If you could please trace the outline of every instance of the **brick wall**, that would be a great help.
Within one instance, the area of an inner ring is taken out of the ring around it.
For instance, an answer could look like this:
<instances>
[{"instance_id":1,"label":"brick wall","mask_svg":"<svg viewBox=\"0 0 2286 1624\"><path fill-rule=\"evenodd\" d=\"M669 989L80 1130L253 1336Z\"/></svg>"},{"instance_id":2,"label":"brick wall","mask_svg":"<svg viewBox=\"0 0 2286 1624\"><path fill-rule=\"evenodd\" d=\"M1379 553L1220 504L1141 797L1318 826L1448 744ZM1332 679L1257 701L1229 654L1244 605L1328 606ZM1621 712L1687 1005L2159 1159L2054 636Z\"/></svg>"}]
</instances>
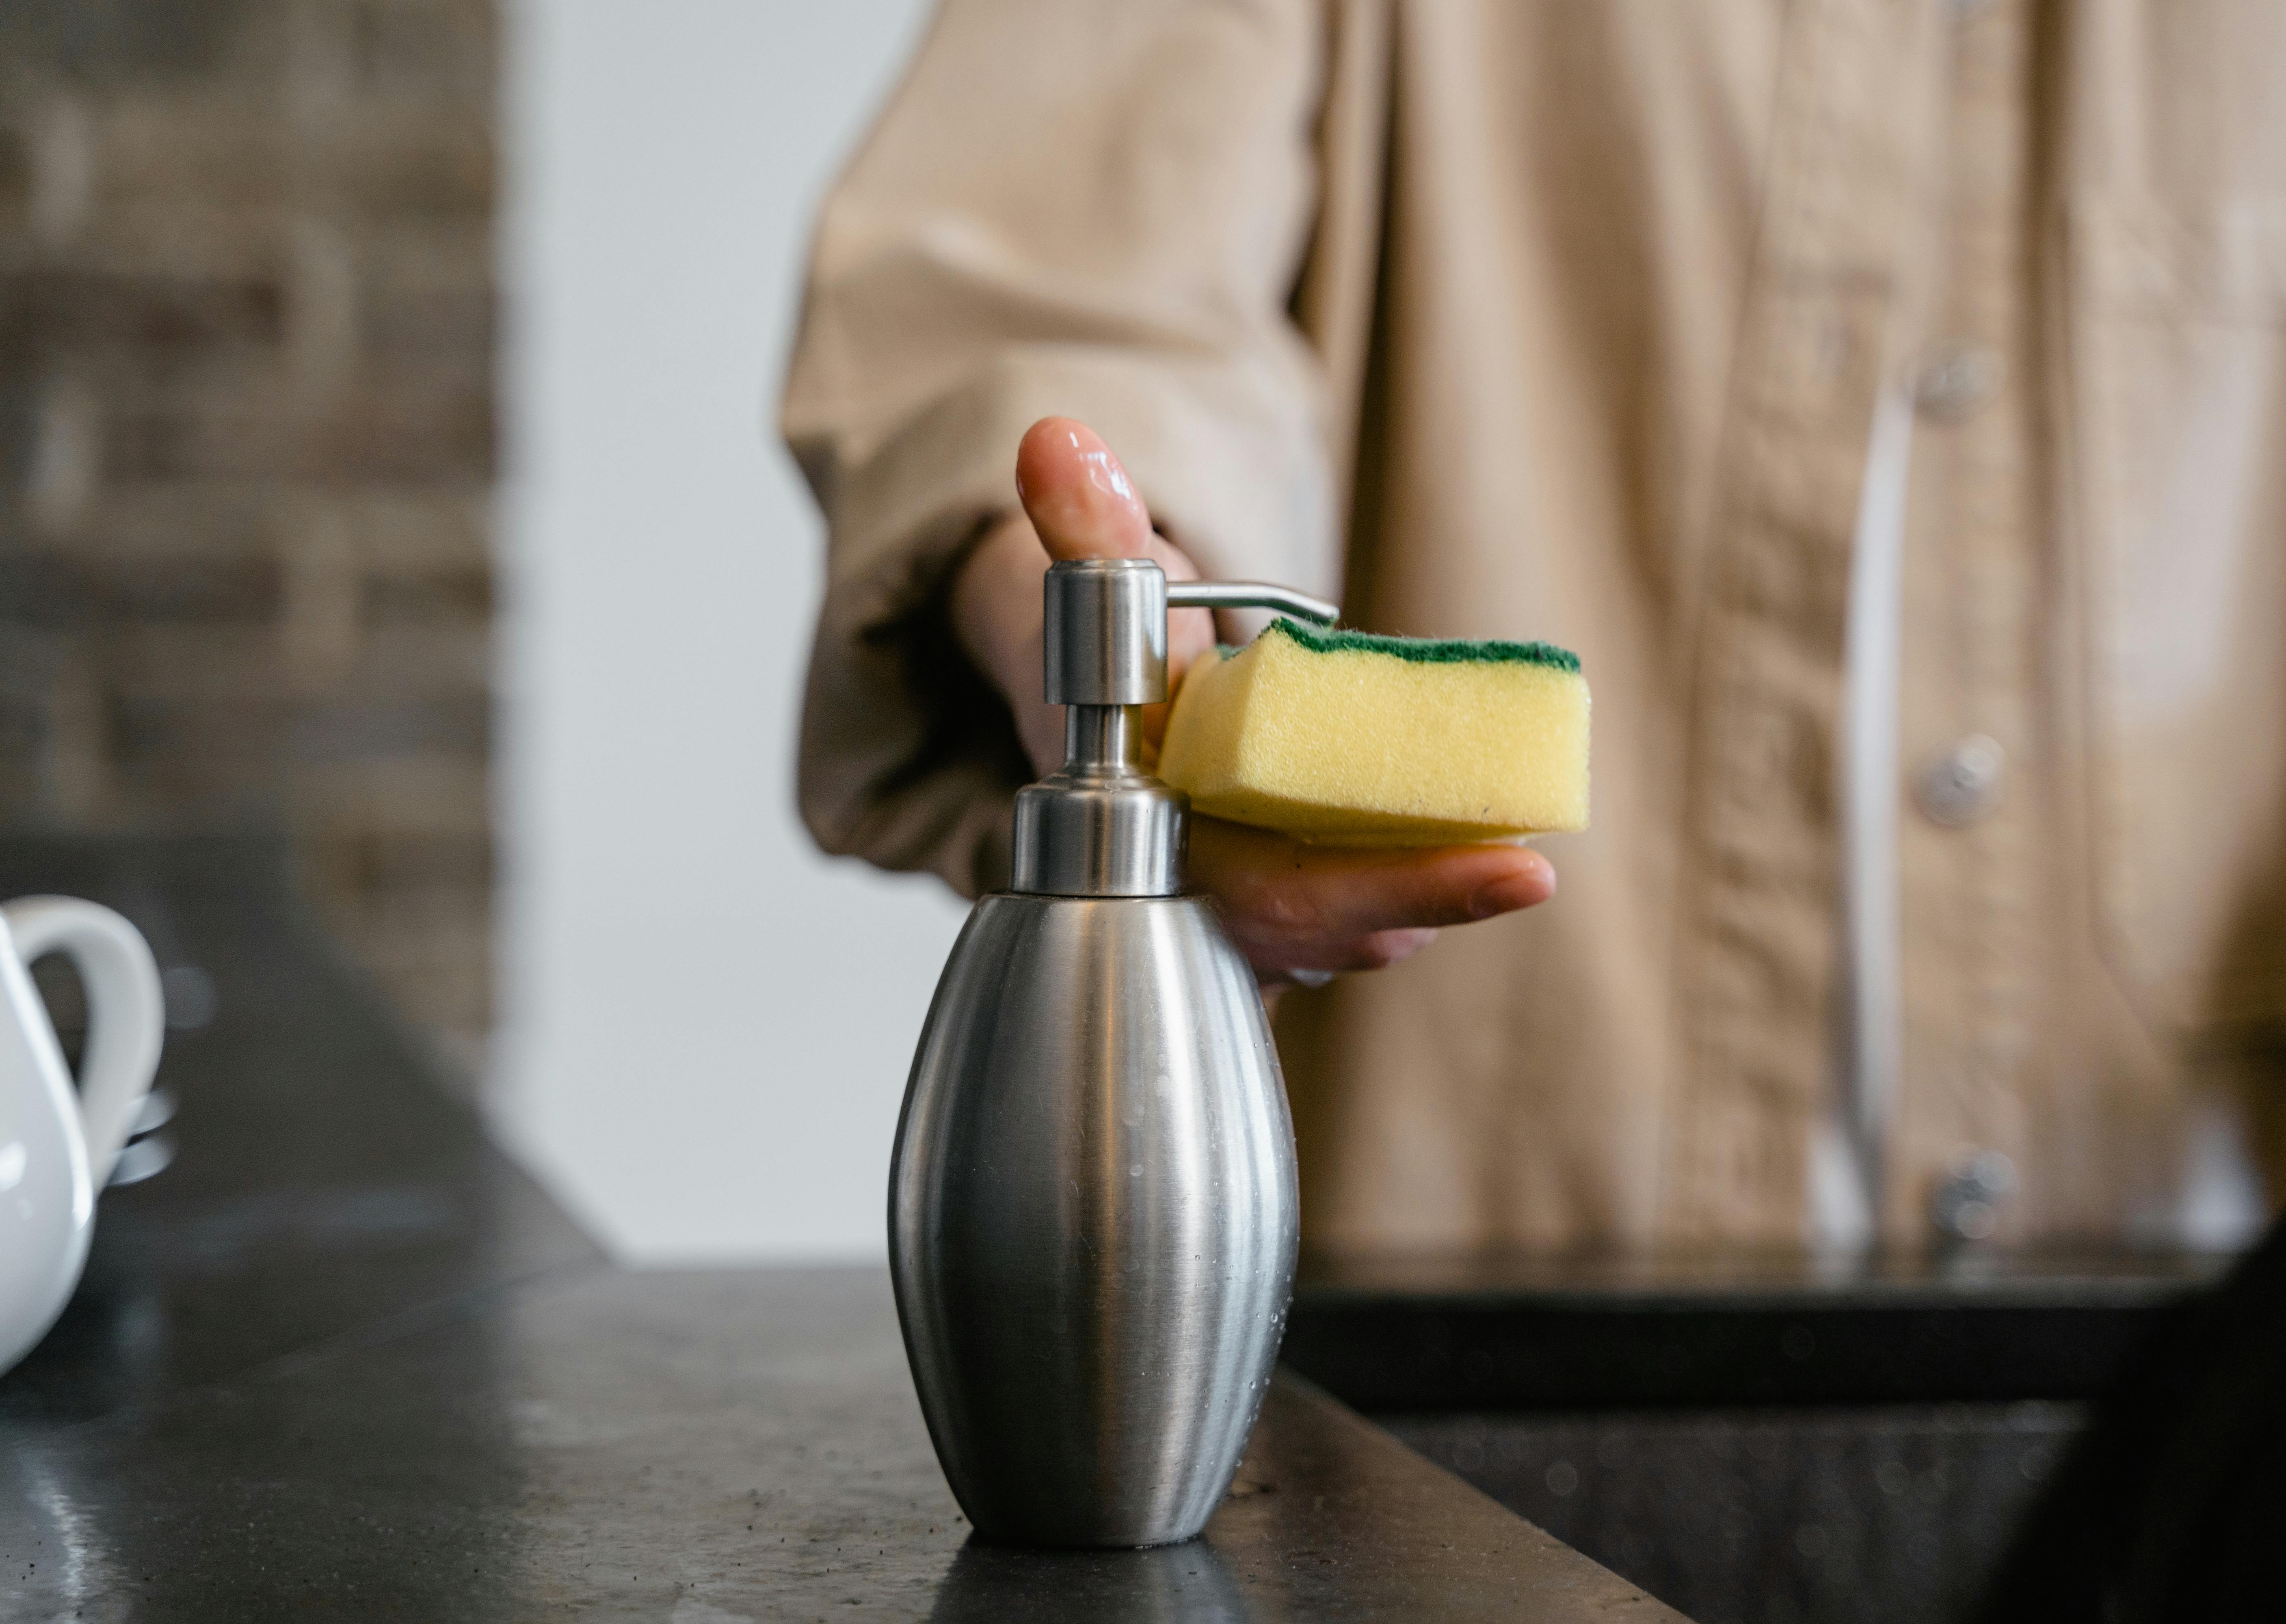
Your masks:
<instances>
[{"instance_id":1,"label":"brick wall","mask_svg":"<svg viewBox=\"0 0 2286 1624\"><path fill-rule=\"evenodd\" d=\"M493 19L488 0L0 0L0 829L154 831L276 828L288 834L304 891L344 943L421 1022L468 1053L489 1019L487 766L491 591L486 509L493 467Z\"/></svg>"}]
</instances>

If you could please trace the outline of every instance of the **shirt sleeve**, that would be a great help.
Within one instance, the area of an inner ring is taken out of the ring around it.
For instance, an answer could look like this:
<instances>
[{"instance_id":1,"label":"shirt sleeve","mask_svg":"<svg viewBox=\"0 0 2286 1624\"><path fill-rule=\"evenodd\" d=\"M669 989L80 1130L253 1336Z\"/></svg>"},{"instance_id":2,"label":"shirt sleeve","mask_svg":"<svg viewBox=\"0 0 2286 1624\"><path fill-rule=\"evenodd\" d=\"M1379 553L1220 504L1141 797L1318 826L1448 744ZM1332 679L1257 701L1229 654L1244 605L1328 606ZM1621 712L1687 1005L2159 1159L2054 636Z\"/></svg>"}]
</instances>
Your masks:
<instances>
[{"instance_id":1,"label":"shirt sleeve","mask_svg":"<svg viewBox=\"0 0 2286 1624\"><path fill-rule=\"evenodd\" d=\"M1005 883L1010 796L1029 775L1006 708L959 655L942 613L951 569L990 520L1013 506L1014 447L1030 422L1054 412L1082 418L1105 436L1134 476L1156 522L1211 575L1274 579L1330 595L1338 586L1339 549L1321 370L1289 311L1315 210L1314 125L1325 47L1321 10L1310 0L948 0L897 93L823 206L783 410L783 430L828 521L828 575L805 691L799 773L801 814L821 846L897 869L932 869L970 894Z\"/></svg>"}]
</instances>

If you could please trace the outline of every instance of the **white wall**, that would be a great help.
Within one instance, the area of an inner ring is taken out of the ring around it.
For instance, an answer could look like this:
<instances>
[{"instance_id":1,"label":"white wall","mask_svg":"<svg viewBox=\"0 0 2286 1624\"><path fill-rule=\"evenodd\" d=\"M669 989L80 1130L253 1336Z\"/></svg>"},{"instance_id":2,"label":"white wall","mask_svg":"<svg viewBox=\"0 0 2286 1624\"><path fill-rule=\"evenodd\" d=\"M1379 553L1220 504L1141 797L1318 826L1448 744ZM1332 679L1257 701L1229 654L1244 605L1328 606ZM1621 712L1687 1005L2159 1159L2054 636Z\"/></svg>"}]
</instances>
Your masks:
<instances>
[{"instance_id":1,"label":"white wall","mask_svg":"<svg viewBox=\"0 0 2286 1624\"><path fill-rule=\"evenodd\" d=\"M964 908L932 881L890 878L816 855L792 812L794 730L808 623L820 586L820 525L772 425L811 209L914 43L926 7L918 0L516 0L508 7L505 408L508 451L502 511L502 1024L487 1098L501 1135L617 1254L637 1262L879 1255L888 1152L911 1044Z\"/></svg>"}]
</instances>

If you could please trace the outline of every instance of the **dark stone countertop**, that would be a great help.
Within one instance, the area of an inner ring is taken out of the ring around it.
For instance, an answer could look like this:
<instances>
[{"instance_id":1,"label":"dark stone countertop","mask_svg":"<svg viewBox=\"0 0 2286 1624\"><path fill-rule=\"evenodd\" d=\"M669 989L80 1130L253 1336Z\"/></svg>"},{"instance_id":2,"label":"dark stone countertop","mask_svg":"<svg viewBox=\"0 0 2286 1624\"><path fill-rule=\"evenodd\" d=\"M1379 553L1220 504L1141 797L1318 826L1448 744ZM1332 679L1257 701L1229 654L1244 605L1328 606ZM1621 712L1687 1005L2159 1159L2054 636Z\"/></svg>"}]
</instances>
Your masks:
<instances>
[{"instance_id":1,"label":"dark stone countertop","mask_svg":"<svg viewBox=\"0 0 2286 1624\"><path fill-rule=\"evenodd\" d=\"M1287 1361L1357 1408L1373 1412L1804 1407L2094 1400L2110 1391L2165 1317L2225 1273L2230 1256L2165 1251L2021 1252L1971 1248L1949 1251L1823 1257L1805 1252L1682 1252L1642 1256L1316 1259L1305 1263L1283 1353Z\"/></svg>"},{"instance_id":2,"label":"dark stone countertop","mask_svg":"<svg viewBox=\"0 0 2286 1624\"><path fill-rule=\"evenodd\" d=\"M1677 1616L1289 1374L1274 1386L1234 1493L1199 1542L1149 1553L1046 1553L970 1542L934 1463L905 1371L883 1272L867 1269L636 1275L615 1269L485 1137L402 1032L284 899L268 847L227 843L143 847L17 841L0 847L0 897L55 890L109 901L141 923L165 964L198 964L217 982L217 1018L171 1041L162 1079L180 1094L179 1160L159 1178L106 1196L87 1280L54 1334L0 1385L0 1616L100 1620L627 1618L695 1624L769 1619L1659 1619Z\"/></svg>"},{"instance_id":3,"label":"dark stone countertop","mask_svg":"<svg viewBox=\"0 0 2286 1624\"><path fill-rule=\"evenodd\" d=\"M34 1353L0 1381L0 1435L16 1440L243 1374L348 1338L386 1336L430 1319L468 1313L506 1286L598 1264L603 1254L483 1134L396 1017L340 961L283 891L277 852L262 842L107 843L0 841L0 899L47 890L91 898L122 910L142 929L164 969L194 965L214 978L217 1014L208 1025L169 1033L157 1081L183 1102L169 1134L178 1157L161 1176L103 1195L89 1267L62 1319Z\"/></svg>"}]
</instances>

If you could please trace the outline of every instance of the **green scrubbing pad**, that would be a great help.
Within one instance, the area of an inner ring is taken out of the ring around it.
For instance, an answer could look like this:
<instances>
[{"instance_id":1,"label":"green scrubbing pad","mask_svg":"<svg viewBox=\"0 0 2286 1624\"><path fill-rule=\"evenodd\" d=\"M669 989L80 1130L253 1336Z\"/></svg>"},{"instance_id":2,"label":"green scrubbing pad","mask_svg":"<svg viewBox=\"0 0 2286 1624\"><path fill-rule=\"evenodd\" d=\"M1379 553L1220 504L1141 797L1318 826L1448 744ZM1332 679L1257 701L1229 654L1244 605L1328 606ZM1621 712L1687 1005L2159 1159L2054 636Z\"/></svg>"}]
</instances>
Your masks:
<instances>
[{"instance_id":1,"label":"green scrubbing pad","mask_svg":"<svg viewBox=\"0 0 2286 1624\"><path fill-rule=\"evenodd\" d=\"M1174 703L1159 765L1160 777L1189 795L1197 812L1328 844L1437 845L1588 827L1589 695L1576 655L1542 643L1418 639L1312 629L1281 618L1249 647L1202 658L1186 674Z\"/></svg>"}]
</instances>

